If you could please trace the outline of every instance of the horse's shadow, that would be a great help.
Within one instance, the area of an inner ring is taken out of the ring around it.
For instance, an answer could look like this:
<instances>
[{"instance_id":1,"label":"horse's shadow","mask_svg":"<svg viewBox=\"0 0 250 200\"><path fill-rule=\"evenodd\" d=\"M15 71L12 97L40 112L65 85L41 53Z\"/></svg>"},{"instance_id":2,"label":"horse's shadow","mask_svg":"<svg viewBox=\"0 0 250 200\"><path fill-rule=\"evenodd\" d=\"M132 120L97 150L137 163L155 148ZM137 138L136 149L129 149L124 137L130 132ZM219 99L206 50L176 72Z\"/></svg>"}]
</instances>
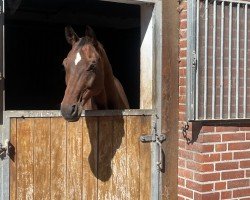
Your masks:
<instances>
[{"instance_id":1,"label":"horse's shadow","mask_svg":"<svg viewBox=\"0 0 250 200\"><path fill-rule=\"evenodd\" d=\"M95 177L99 180L105 182L109 180L112 174L112 161L115 155L117 150L121 145L122 139L125 135L124 124L124 120L122 114L121 116L109 117L95 117L95 123L93 123L93 117L86 117L86 121L91 145L91 151L88 158L90 168ZM95 126L95 128L92 127Z\"/></svg>"}]
</instances>

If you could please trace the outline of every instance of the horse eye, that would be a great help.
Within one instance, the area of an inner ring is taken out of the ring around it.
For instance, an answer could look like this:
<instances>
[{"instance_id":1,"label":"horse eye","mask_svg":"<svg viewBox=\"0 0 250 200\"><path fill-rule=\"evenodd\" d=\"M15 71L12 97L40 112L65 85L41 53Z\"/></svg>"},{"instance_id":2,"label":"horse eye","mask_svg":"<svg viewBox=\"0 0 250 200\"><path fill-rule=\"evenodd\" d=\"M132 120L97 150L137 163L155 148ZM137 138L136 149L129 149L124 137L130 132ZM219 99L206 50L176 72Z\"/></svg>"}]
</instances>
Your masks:
<instances>
[{"instance_id":1,"label":"horse eye","mask_svg":"<svg viewBox=\"0 0 250 200\"><path fill-rule=\"evenodd\" d=\"M95 69L96 65L97 64L91 64L87 70L88 71L93 71Z\"/></svg>"}]
</instances>

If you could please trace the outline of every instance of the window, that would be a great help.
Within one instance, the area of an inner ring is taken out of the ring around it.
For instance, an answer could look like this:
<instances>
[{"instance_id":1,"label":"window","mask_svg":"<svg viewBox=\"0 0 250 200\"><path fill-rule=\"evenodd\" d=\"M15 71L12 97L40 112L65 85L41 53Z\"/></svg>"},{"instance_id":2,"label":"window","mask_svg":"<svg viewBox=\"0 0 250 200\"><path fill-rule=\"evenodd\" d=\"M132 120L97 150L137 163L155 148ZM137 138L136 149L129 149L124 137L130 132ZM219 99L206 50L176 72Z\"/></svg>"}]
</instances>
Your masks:
<instances>
[{"instance_id":1,"label":"window","mask_svg":"<svg viewBox=\"0 0 250 200\"><path fill-rule=\"evenodd\" d=\"M187 90L188 110L188 120L225 120L246 119L250 119L250 27L250 2L220 0L210 1L190 0L188 3L188 70L187 75L188 85Z\"/></svg>"}]
</instances>

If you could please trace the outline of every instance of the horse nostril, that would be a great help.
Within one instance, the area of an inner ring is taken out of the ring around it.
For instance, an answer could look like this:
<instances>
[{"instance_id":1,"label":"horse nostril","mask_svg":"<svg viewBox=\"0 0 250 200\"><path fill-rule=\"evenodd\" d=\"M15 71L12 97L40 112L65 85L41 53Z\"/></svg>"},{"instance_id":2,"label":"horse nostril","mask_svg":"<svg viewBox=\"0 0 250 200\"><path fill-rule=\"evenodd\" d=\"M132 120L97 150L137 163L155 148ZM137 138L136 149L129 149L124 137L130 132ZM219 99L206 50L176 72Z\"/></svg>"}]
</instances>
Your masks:
<instances>
[{"instance_id":1,"label":"horse nostril","mask_svg":"<svg viewBox=\"0 0 250 200\"><path fill-rule=\"evenodd\" d=\"M72 105L71 115L75 115L77 111L77 105Z\"/></svg>"}]
</instances>

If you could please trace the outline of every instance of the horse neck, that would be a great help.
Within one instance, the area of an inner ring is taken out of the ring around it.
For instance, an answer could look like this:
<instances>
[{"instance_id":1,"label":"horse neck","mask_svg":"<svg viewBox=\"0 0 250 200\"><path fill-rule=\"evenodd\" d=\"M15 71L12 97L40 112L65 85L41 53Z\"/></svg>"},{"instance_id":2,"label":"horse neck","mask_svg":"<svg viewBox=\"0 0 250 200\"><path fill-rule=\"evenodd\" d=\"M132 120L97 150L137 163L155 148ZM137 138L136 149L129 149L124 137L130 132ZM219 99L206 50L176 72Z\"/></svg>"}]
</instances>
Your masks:
<instances>
[{"instance_id":1,"label":"horse neck","mask_svg":"<svg viewBox=\"0 0 250 200\"><path fill-rule=\"evenodd\" d=\"M104 88L99 97L100 98L106 98L106 107L109 108L116 107L117 101L117 89L115 85L113 71L112 72L112 67L110 63L106 53L104 49L99 47L100 51L102 62L104 73Z\"/></svg>"}]
</instances>

